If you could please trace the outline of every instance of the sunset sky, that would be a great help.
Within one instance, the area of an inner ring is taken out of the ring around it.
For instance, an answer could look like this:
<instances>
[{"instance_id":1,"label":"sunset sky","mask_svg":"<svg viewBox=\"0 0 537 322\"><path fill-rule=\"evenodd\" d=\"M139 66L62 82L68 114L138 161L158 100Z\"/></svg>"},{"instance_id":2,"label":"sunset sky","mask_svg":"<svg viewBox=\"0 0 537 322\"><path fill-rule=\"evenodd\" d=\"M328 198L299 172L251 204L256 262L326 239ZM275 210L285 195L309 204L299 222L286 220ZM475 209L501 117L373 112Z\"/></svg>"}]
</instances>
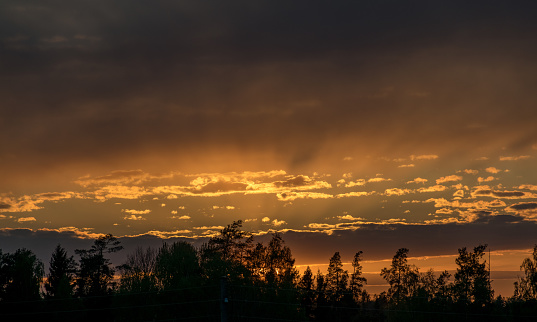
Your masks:
<instances>
[{"instance_id":1,"label":"sunset sky","mask_svg":"<svg viewBox=\"0 0 537 322\"><path fill-rule=\"evenodd\" d=\"M245 229L266 238L269 232L282 231L299 265L325 264L336 250L348 262L359 249L370 262L390 259L398 248L408 247L420 267L453 268L456 249L485 243L491 246L493 271L515 271L537 241L537 40L537 3L533 1L221 1L4 1L0 6L0 248L8 252L24 246L36 251L46 263L57 242L73 249L106 232L121 237L125 245L157 245L164 239L183 237L199 244L235 220L243 219ZM420 266L421 256L439 259ZM375 262L381 268L390 262Z\"/></svg>"}]
</instances>

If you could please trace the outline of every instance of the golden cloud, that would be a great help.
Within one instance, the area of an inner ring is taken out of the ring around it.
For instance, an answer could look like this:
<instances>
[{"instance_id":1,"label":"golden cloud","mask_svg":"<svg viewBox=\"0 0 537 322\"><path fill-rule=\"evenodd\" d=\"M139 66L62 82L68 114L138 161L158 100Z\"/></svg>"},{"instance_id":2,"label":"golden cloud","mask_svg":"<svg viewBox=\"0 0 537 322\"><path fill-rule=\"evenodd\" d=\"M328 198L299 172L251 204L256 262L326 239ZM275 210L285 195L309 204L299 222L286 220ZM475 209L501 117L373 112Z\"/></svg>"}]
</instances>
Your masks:
<instances>
[{"instance_id":1,"label":"golden cloud","mask_svg":"<svg viewBox=\"0 0 537 322\"><path fill-rule=\"evenodd\" d=\"M420 193L435 192L439 192L444 191L448 188L446 186L440 185L433 185L435 186L423 187L416 190Z\"/></svg>"},{"instance_id":2,"label":"golden cloud","mask_svg":"<svg viewBox=\"0 0 537 322\"><path fill-rule=\"evenodd\" d=\"M455 175L452 175L448 176L442 177L436 180L436 183L439 184L447 182L454 182L459 181L463 179L462 176Z\"/></svg>"},{"instance_id":3,"label":"golden cloud","mask_svg":"<svg viewBox=\"0 0 537 322\"><path fill-rule=\"evenodd\" d=\"M423 178L418 177L413 180L405 182L408 184L412 183L416 183L420 184L418 183L425 184L427 181L428 183L428 180Z\"/></svg>"},{"instance_id":4,"label":"golden cloud","mask_svg":"<svg viewBox=\"0 0 537 322\"><path fill-rule=\"evenodd\" d=\"M410 158L412 160L434 160L439 158L438 155L428 154L430 155L411 155Z\"/></svg>"},{"instance_id":5,"label":"golden cloud","mask_svg":"<svg viewBox=\"0 0 537 322\"><path fill-rule=\"evenodd\" d=\"M21 223L23 222L27 222L36 221L36 218L34 217L22 217L17 219L17 222Z\"/></svg>"},{"instance_id":6,"label":"golden cloud","mask_svg":"<svg viewBox=\"0 0 537 322\"><path fill-rule=\"evenodd\" d=\"M512 161L525 160L530 158L530 156L528 155L522 155L520 156L500 156L499 160L502 161Z\"/></svg>"}]
</instances>

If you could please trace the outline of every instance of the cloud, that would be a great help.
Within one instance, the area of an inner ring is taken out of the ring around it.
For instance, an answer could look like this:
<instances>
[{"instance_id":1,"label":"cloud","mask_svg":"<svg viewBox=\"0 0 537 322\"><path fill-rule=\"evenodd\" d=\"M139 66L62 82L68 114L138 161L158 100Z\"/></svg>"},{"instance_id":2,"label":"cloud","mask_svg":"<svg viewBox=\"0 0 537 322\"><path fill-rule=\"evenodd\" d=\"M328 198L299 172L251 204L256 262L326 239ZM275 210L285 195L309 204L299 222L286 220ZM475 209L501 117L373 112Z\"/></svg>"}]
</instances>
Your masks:
<instances>
[{"instance_id":1,"label":"cloud","mask_svg":"<svg viewBox=\"0 0 537 322\"><path fill-rule=\"evenodd\" d=\"M298 199L330 199L334 197L333 195L324 193L310 192L286 192L282 193L278 193L277 196L278 200L283 201L292 201Z\"/></svg>"},{"instance_id":2,"label":"cloud","mask_svg":"<svg viewBox=\"0 0 537 322\"><path fill-rule=\"evenodd\" d=\"M479 173L479 171L477 170L470 169L466 169L461 171L467 174L475 175Z\"/></svg>"},{"instance_id":3,"label":"cloud","mask_svg":"<svg viewBox=\"0 0 537 322\"><path fill-rule=\"evenodd\" d=\"M164 179L173 178L177 173L172 172L167 174L157 175L151 175L139 169L137 170L121 170L113 171L109 174L101 176L93 177L89 175L80 178L73 182L83 187L97 186L120 185L131 185L129 184L137 185L152 180Z\"/></svg>"},{"instance_id":4,"label":"cloud","mask_svg":"<svg viewBox=\"0 0 537 322\"><path fill-rule=\"evenodd\" d=\"M494 167L489 167L484 170L490 173L495 174L496 174L502 171L503 170L498 169Z\"/></svg>"},{"instance_id":5,"label":"cloud","mask_svg":"<svg viewBox=\"0 0 537 322\"><path fill-rule=\"evenodd\" d=\"M435 192L439 192L444 191L448 188L446 186L440 185L433 185L435 186L423 187L419 188L416 190L420 193Z\"/></svg>"},{"instance_id":6,"label":"cloud","mask_svg":"<svg viewBox=\"0 0 537 322\"><path fill-rule=\"evenodd\" d=\"M103 202L112 199L128 199L132 200L134 199L138 199L142 197L147 196L153 193L142 187L134 186L124 186L120 185L118 186L106 186L94 191L86 194L89 196L93 196L95 200Z\"/></svg>"},{"instance_id":7,"label":"cloud","mask_svg":"<svg viewBox=\"0 0 537 322\"><path fill-rule=\"evenodd\" d=\"M416 183L420 184L418 183L425 184L427 181L428 183L428 180L423 178L418 177L410 181L405 182L408 184L412 183Z\"/></svg>"},{"instance_id":8,"label":"cloud","mask_svg":"<svg viewBox=\"0 0 537 322\"><path fill-rule=\"evenodd\" d=\"M339 194L336 195L336 198L340 198L355 197L360 197L372 195L377 193L374 191L367 192L363 191L359 191L361 192L354 191L356 192L352 192Z\"/></svg>"},{"instance_id":9,"label":"cloud","mask_svg":"<svg viewBox=\"0 0 537 322\"><path fill-rule=\"evenodd\" d=\"M17 222L21 223L23 222L27 222L36 221L36 218L34 217L22 217L17 219Z\"/></svg>"},{"instance_id":10,"label":"cloud","mask_svg":"<svg viewBox=\"0 0 537 322\"><path fill-rule=\"evenodd\" d=\"M364 218L358 217L354 217L350 215L346 214L348 215L338 216L336 217L340 220L364 220Z\"/></svg>"},{"instance_id":11,"label":"cloud","mask_svg":"<svg viewBox=\"0 0 537 322\"><path fill-rule=\"evenodd\" d=\"M528 155L522 155L520 156L500 156L499 160L502 161L512 161L525 160L530 158L530 156Z\"/></svg>"},{"instance_id":12,"label":"cloud","mask_svg":"<svg viewBox=\"0 0 537 322\"><path fill-rule=\"evenodd\" d=\"M537 191L537 185L523 184L525 185L521 185L517 188L522 189L526 189L534 191Z\"/></svg>"},{"instance_id":13,"label":"cloud","mask_svg":"<svg viewBox=\"0 0 537 322\"><path fill-rule=\"evenodd\" d=\"M496 191L488 189L478 189L472 192L473 197L474 196L487 196L500 198L511 199L518 199L525 198L529 196L528 193L520 191Z\"/></svg>"},{"instance_id":14,"label":"cloud","mask_svg":"<svg viewBox=\"0 0 537 322\"><path fill-rule=\"evenodd\" d=\"M399 165L398 168L412 168L416 166L413 164L405 164L403 165Z\"/></svg>"},{"instance_id":15,"label":"cloud","mask_svg":"<svg viewBox=\"0 0 537 322\"><path fill-rule=\"evenodd\" d=\"M493 181L498 179L492 176L489 176L485 178L482 177L478 177L477 181L480 183Z\"/></svg>"},{"instance_id":16,"label":"cloud","mask_svg":"<svg viewBox=\"0 0 537 322\"><path fill-rule=\"evenodd\" d=\"M412 193L414 193L414 190L409 189L391 188L390 188L385 190L384 194L388 196L400 196Z\"/></svg>"},{"instance_id":17,"label":"cloud","mask_svg":"<svg viewBox=\"0 0 537 322\"><path fill-rule=\"evenodd\" d=\"M439 184L447 182L454 182L462 180L464 178L461 176L455 175L452 175L448 176L442 177L436 180L436 183Z\"/></svg>"},{"instance_id":18,"label":"cloud","mask_svg":"<svg viewBox=\"0 0 537 322\"><path fill-rule=\"evenodd\" d=\"M174 219L185 220L191 219L191 217L186 215L182 215L184 216L173 216L170 218Z\"/></svg>"},{"instance_id":19,"label":"cloud","mask_svg":"<svg viewBox=\"0 0 537 322\"><path fill-rule=\"evenodd\" d=\"M137 215L147 214L151 213L151 210L147 209L143 210L123 209L122 208L122 212L125 212L130 214Z\"/></svg>"},{"instance_id":20,"label":"cloud","mask_svg":"<svg viewBox=\"0 0 537 322\"><path fill-rule=\"evenodd\" d=\"M345 187L349 188L357 186L362 186L366 184L366 181L363 179L359 179L355 181L352 181L346 184Z\"/></svg>"},{"instance_id":21,"label":"cloud","mask_svg":"<svg viewBox=\"0 0 537 322\"><path fill-rule=\"evenodd\" d=\"M272 222L272 224L274 227L278 227L286 224L288 223L286 221L274 219Z\"/></svg>"},{"instance_id":22,"label":"cloud","mask_svg":"<svg viewBox=\"0 0 537 322\"><path fill-rule=\"evenodd\" d=\"M537 209L537 202L529 202L527 203L519 203L509 206L511 209L519 211L529 210L533 210Z\"/></svg>"},{"instance_id":23,"label":"cloud","mask_svg":"<svg viewBox=\"0 0 537 322\"><path fill-rule=\"evenodd\" d=\"M438 155L430 154L426 154L428 155L411 155L410 158L412 160L435 160L439 158Z\"/></svg>"},{"instance_id":24,"label":"cloud","mask_svg":"<svg viewBox=\"0 0 537 322\"><path fill-rule=\"evenodd\" d=\"M392 181L392 180L388 178L389 179L380 177L374 177L376 178L371 178L366 182L375 182L373 183L381 182Z\"/></svg>"},{"instance_id":25,"label":"cloud","mask_svg":"<svg viewBox=\"0 0 537 322\"><path fill-rule=\"evenodd\" d=\"M270 220L270 218L268 217L263 217L262 220L262 222L269 222Z\"/></svg>"},{"instance_id":26,"label":"cloud","mask_svg":"<svg viewBox=\"0 0 537 322\"><path fill-rule=\"evenodd\" d=\"M145 218L140 215L141 216L135 216L137 215L133 214L129 216L126 216L122 219L127 220L138 221L142 220L146 220Z\"/></svg>"}]
</instances>

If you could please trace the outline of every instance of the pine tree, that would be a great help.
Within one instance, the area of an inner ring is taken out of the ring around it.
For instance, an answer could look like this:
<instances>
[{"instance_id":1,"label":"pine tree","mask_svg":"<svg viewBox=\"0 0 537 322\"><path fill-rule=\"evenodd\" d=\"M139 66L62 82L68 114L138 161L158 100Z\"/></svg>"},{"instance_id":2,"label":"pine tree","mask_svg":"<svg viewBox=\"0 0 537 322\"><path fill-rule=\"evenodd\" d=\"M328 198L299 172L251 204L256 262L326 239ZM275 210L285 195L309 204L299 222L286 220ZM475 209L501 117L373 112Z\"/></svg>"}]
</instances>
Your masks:
<instances>
[{"instance_id":1,"label":"pine tree","mask_svg":"<svg viewBox=\"0 0 537 322\"><path fill-rule=\"evenodd\" d=\"M107 234L94 241L94 245L88 250L78 249L74 252L80 256L80 267L76 281L77 287L77 292L79 296L84 296L105 295L110 293L115 284L113 281L115 270L111 264L109 259L104 257L105 254L113 253L119 251L123 248L118 240L110 234Z\"/></svg>"},{"instance_id":2,"label":"pine tree","mask_svg":"<svg viewBox=\"0 0 537 322\"><path fill-rule=\"evenodd\" d=\"M362 302L368 299L368 295L364 288L364 284L367 284L367 279L362 276L362 270L363 268L361 264L363 251L358 251L355 255L352 262L353 272L350 279L350 286L353 296L355 302Z\"/></svg>"},{"instance_id":3,"label":"pine tree","mask_svg":"<svg viewBox=\"0 0 537 322\"><path fill-rule=\"evenodd\" d=\"M335 252L335 254L331 258L329 263L328 270L326 277L326 287L329 299L333 302L337 302L341 300L344 294L348 288L348 282L349 278L347 270L343 270L343 266L339 252Z\"/></svg>"},{"instance_id":4,"label":"pine tree","mask_svg":"<svg viewBox=\"0 0 537 322\"><path fill-rule=\"evenodd\" d=\"M44 284L46 297L51 298L68 298L72 296L73 292L76 269L76 264L72 256L68 257L65 249L58 243L51 257L49 270L46 281Z\"/></svg>"}]
</instances>

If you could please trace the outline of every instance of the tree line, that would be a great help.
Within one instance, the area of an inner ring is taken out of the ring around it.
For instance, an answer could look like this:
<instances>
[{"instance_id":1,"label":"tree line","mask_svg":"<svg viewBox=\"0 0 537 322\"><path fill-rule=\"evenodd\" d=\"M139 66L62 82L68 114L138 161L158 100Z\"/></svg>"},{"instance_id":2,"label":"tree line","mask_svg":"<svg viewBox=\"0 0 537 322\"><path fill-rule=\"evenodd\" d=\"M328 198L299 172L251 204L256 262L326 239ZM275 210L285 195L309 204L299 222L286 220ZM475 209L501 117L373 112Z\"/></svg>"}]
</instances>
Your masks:
<instances>
[{"instance_id":1,"label":"tree line","mask_svg":"<svg viewBox=\"0 0 537 322\"><path fill-rule=\"evenodd\" d=\"M389 267L382 268L380 274L389 286L386 292L372 295L366 291L367 280L362 273L363 252L358 250L353 257L350 271L344 269L340 253L336 251L331 258L326 272L313 272L308 266L302 274L298 271L290 248L286 246L281 234L275 232L267 244L254 241L253 234L243 230L241 220L228 225L198 249L188 242L165 243L159 248L137 247L120 266L113 266L108 255L123 250L119 240L110 234L97 238L89 249L76 249L77 260L59 244L52 253L48 271L31 250L19 249L12 253L0 253L0 320L7 321L28 318L55 321L65 320L100 321L218 321L222 320L237 321L273 320L302 321L448 321L459 319L470 321L532 321L537 319L537 245L531 257L525 259L521 265L524 276L515 282L513 297L494 296L485 254L488 245L479 245L470 250L465 247L458 249L457 268L453 276L447 271L437 272L430 270L421 273L417 267L408 263L409 250L405 248L397 250Z\"/></svg>"}]
</instances>

